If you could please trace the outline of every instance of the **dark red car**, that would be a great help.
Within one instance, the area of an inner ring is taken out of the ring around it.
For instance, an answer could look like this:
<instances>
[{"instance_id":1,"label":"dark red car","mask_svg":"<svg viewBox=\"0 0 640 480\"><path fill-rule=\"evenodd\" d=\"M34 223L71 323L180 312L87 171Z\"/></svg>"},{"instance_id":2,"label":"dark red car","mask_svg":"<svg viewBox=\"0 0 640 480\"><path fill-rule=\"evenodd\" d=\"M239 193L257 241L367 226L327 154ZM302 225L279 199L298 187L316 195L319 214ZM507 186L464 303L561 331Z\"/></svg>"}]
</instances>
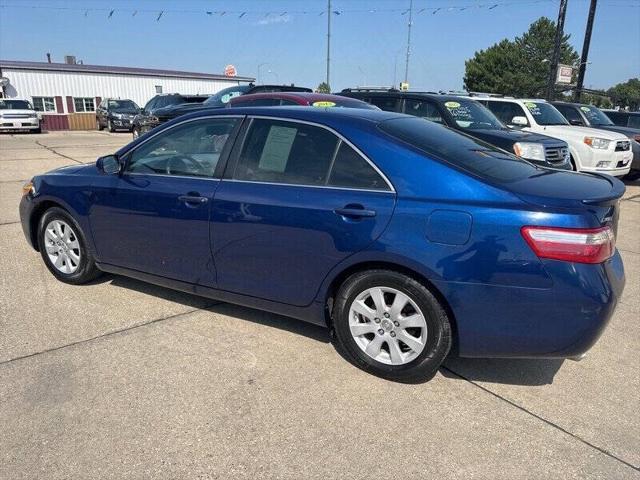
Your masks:
<instances>
[{"instance_id":1,"label":"dark red car","mask_svg":"<svg viewBox=\"0 0 640 480\"><path fill-rule=\"evenodd\" d=\"M226 105L230 107L247 107L270 106L305 106L328 107L340 107L370 109L377 109L379 108L360 100L336 95L316 93L298 92L269 92L243 95L232 98Z\"/></svg>"}]
</instances>

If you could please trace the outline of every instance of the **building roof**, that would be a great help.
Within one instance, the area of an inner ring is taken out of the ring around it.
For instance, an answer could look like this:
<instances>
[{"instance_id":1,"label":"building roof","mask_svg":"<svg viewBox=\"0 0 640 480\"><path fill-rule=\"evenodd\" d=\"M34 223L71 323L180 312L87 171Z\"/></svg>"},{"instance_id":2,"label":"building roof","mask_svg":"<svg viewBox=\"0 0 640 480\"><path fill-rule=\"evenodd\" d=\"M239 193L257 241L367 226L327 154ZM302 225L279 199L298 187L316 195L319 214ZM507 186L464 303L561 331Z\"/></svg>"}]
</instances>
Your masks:
<instances>
[{"instance_id":1,"label":"building roof","mask_svg":"<svg viewBox=\"0 0 640 480\"><path fill-rule=\"evenodd\" d=\"M170 70L129 67L58 63L38 62L11 60L0 60L0 68L60 72L89 73L116 74L121 75L186 78L190 79L247 82L252 82L256 80L251 77L230 77L220 74L213 74Z\"/></svg>"}]
</instances>

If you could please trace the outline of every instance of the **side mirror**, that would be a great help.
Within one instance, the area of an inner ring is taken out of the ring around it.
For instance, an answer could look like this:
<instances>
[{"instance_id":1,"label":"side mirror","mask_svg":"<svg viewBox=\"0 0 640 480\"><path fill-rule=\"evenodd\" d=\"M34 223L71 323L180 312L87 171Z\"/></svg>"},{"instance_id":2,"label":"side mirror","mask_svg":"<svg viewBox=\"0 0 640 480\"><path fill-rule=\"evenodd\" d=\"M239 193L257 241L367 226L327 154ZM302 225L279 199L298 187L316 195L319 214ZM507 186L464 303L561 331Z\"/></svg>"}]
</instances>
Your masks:
<instances>
[{"instance_id":1,"label":"side mirror","mask_svg":"<svg viewBox=\"0 0 640 480\"><path fill-rule=\"evenodd\" d=\"M98 158L96 166L99 171L104 174L110 175L119 173L121 169L121 163L116 155L109 155Z\"/></svg>"},{"instance_id":2,"label":"side mirror","mask_svg":"<svg viewBox=\"0 0 640 480\"><path fill-rule=\"evenodd\" d=\"M577 119L572 119L568 121L571 125L578 126L583 126L584 124L581 120Z\"/></svg>"},{"instance_id":3,"label":"side mirror","mask_svg":"<svg viewBox=\"0 0 640 480\"><path fill-rule=\"evenodd\" d=\"M514 116L511 121L511 124L517 126L527 126L528 124L526 117L522 116Z\"/></svg>"}]
</instances>

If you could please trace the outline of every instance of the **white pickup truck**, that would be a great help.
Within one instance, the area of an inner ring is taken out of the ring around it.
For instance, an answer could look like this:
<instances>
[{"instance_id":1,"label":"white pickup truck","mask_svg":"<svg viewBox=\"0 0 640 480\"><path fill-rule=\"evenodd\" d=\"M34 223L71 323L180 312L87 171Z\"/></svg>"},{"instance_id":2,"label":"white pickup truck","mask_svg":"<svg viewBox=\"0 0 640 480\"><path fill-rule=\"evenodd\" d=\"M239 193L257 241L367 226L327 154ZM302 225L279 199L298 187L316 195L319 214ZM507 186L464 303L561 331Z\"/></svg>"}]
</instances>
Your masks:
<instances>
[{"instance_id":1,"label":"white pickup truck","mask_svg":"<svg viewBox=\"0 0 640 480\"><path fill-rule=\"evenodd\" d=\"M517 99L505 97L472 97L486 106L504 123L511 127L546 135L566 141L569 146L572 164L577 171L605 173L614 176L620 177L629 173L633 156L630 140L624 135L616 132L579 126L572 126L554 106L544 100L534 99Z\"/></svg>"},{"instance_id":2,"label":"white pickup truck","mask_svg":"<svg viewBox=\"0 0 640 480\"><path fill-rule=\"evenodd\" d=\"M28 130L37 133L41 132L40 118L30 102L26 100L4 98L0 98L0 131L9 130Z\"/></svg>"}]
</instances>

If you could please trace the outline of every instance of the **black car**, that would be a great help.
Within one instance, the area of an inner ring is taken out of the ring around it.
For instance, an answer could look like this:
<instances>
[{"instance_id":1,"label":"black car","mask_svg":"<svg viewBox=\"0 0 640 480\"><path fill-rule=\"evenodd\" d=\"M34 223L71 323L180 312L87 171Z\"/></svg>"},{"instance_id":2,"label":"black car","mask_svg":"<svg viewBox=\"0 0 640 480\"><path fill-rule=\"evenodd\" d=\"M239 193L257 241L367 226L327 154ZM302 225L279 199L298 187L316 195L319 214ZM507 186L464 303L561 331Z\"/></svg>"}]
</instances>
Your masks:
<instances>
[{"instance_id":1,"label":"black car","mask_svg":"<svg viewBox=\"0 0 640 480\"><path fill-rule=\"evenodd\" d=\"M633 128L640 129L640 112L633 112L621 110L602 110L607 116L615 125L629 127Z\"/></svg>"},{"instance_id":2,"label":"black car","mask_svg":"<svg viewBox=\"0 0 640 480\"><path fill-rule=\"evenodd\" d=\"M111 132L118 130L124 130L131 131L133 118L140 112L139 106L131 100L127 99L120 99L104 98L96 109L96 126L97 130L102 130L106 128Z\"/></svg>"},{"instance_id":3,"label":"black car","mask_svg":"<svg viewBox=\"0 0 640 480\"><path fill-rule=\"evenodd\" d=\"M205 95L160 94L158 94L148 101L139 114L133 120L132 130L134 139L150 130L158 125L178 116L180 114L174 114L174 110L178 107L186 109L196 106L200 106L209 96Z\"/></svg>"},{"instance_id":4,"label":"black car","mask_svg":"<svg viewBox=\"0 0 640 480\"><path fill-rule=\"evenodd\" d=\"M146 129L140 129L139 134L143 133L160 124L187 113L203 108L219 108L226 107L230 99L240 95L258 93L283 92L312 92L312 89L293 85L255 85L251 83L246 85L236 85L224 89L213 95L205 97L203 101L196 102L179 103L164 107L155 111L153 115L155 118L154 122L149 122L145 125ZM134 138L138 137L135 130Z\"/></svg>"},{"instance_id":5,"label":"black car","mask_svg":"<svg viewBox=\"0 0 640 480\"><path fill-rule=\"evenodd\" d=\"M434 122L442 124L522 157L535 164L551 168L571 170L569 150L567 143L558 139L538 134L510 129L500 122L492 112L478 102L470 98L427 92L404 92L396 90L383 91L360 89L346 89L338 94L366 101L384 110L394 111L421 117Z\"/></svg>"},{"instance_id":6,"label":"black car","mask_svg":"<svg viewBox=\"0 0 640 480\"><path fill-rule=\"evenodd\" d=\"M569 122L571 125L591 127L603 130L613 131L627 136L630 140L633 153L633 158L631 168L634 172L631 176L635 176L640 169L640 125L636 128L625 126L616 125L605 113L595 106L577 103L561 102L551 102Z\"/></svg>"}]
</instances>

